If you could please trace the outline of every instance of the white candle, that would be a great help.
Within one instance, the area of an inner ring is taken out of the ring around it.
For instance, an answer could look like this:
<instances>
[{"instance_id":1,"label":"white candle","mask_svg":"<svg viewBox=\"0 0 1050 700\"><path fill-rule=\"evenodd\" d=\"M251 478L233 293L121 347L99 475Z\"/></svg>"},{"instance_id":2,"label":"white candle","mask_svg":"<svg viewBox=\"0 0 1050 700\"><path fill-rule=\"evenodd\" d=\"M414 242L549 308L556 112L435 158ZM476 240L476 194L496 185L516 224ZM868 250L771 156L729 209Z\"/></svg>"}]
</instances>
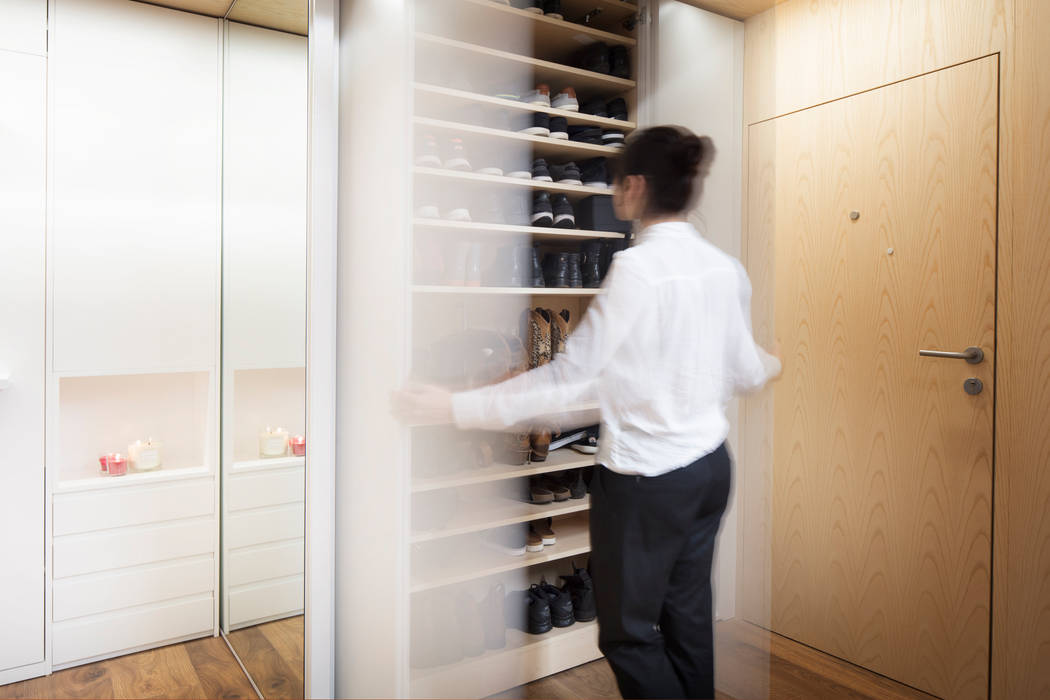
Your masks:
<instances>
[{"instance_id":1,"label":"white candle","mask_svg":"<svg viewBox=\"0 0 1050 700\"><path fill-rule=\"evenodd\" d=\"M280 457L286 454L289 435L288 431L281 428L274 429L267 427L265 431L260 434L259 443L259 448L261 456L266 457Z\"/></svg>"},{"instance_id":2,"label":"white candle","mask_svg":"<svg viewBox=\"0 0 1050 700\"><path fill-rule=\"evenodd\" d=\"M128 446L128 459L134 469L138 471L148 471L156 469L161 466L161 443L152 440L152 438L148 438L146 442L138 441Z\"/></svg>"}]
</instances>

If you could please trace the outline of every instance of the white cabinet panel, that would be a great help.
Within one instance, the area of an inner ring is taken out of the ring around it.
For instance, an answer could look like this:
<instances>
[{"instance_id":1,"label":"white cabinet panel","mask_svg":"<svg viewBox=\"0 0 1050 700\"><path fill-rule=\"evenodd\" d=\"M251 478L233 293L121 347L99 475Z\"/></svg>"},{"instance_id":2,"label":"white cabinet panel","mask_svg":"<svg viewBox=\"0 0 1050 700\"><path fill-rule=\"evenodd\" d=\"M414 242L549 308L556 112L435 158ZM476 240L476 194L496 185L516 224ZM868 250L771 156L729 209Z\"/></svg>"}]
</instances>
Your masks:
<instances>
[{"instance_id":1,"label":"white cabinet panel","mask_svg":"<svg viewBox=\"0 0 1050 700\"><path fill-rule=\"evenodd\" d=\"M145 567L56 580L53 587L53 620L57 622L105 612L117 611L145 604L161 602L196 594L213 593L215 582L215 563L211 554L201 557Z\"/></svg>"},{"instance_id":2,"label":"white cabinet panel","mask_svg":"<svg viewBox=\"0 0 1050 700\"><path fill-rule=\"evenodd\" d=\"M303 501L305 494L304 467L290 467L285 469L233 475L228 479L225 491L227 502L227 512Z\"/></svg>"},{"instance_id":3,"label":"white cabinet panel","mask_svg":"<svg viewBox=\"0 0 1050 700\"><path fill-rule=\"evenodd\" d=\"M261 584L255 584L231 590L229 594L230 606L229 616L231 628L242 627L255 622L286 616L302 612L304 607L304 579L301 575L290 578L272 581Z\"/></svg>"},{"instance_id":4,"label":"white cabinet panel","mask_svg":"<svg viewBox=\"0 0 1050 700\"><path fill-rule=\"evenodd\" d=\"M182 482L173 482L155 486L55 495L53 509L53 533L58 536L207 515L214 513L215 495L214 479L210 475L204 479Z\"/></svg>"},{"instance_id":5,"label":"white cabinet panel","mask_svg":"<svg viewBox=\"0 0 1050 700\"><path fill-rule=\"evenodd\" d=\"M304 536L305 520L305 505L301 502L270 508L231 513L224 519L224 540L228 550Z\"/></svg>"},{"instance_id":6,"label":"white cabinet panel","mask_svg":"<svg viewBox=\"0 0 1050 700\"><path fill-rule=\"evenodd\" d=\"M55 0L49 62L53 92L53 274L54 370L63 373L123 372L213 367L216 359L219 224L220 92L221 88L219 20L122 0Z\"/></svg>"},{"instance_id":7,"label":"white cabinet panel","mask_svg":"<svg viewBox=\"0 0 1050 700\"><path fill-rule=\"evenodd\" d=\"M0 285L0 403L0 441L4 452L0 462L0 549L5 560L0 568L0 671L44 661L44 322L45 274L46 58L0 50ZM0 14L10 7L0 0Z\"/></svg>"},{"instance_id":8,"label":"white cabinet panel","mask_svg":"<svg viewBox=\"0 0 1050 700\"><path fill-rule=\"evenodd\" d=\"M0 0L0 50L18 51L43 55L47 49L47 0Z\"/></svg>"},{"instance_id":9,"label":"white cabinet panel","mask_svg":"<svg viewBox=\"0 0 1050 700\"><path fill-rule=\"evenodd\" d=\"M304 541L300 539L279 543L262 545L245 549L235 550L230 553L230 562L227 575L227 582L231 587L304 573Z\"/></svg>"},{"instance_id":10,"label":"white cabinet panel","mask_svg":"<svg viewBox=\"0 0 1050 700\"><path fill-rule=\"evenodd\" d=\"M217 522L213 517L169 524L146 526L53 538L53 575L55 579L215 552Z\"/></svg>"},{"instance_id":11,"label":"white cabinet panel","mask_svg":"<svg viewBox=\"0 0 1050 700\"><path fill-rule=\"evenodd\" d=\"M233 23L229 24L225 80L224 131L224 326L226 363L234 369L305 366L307 149L307 38Z\"/></svg>"},{"instance_id":12,"label":"white cabinet panel","mask_svg":"<svg viewBox=\"0 0 1050 700\"><path fill-rule=\"evenodd\" d=\"M64 622L56 622L53 626L53 664L57 666L70 665L75 662L83 661L165 641L212 634L214 598L209 594L141 608L134 608L114 613L95 616Z\"/></svg>"}]
</instances>

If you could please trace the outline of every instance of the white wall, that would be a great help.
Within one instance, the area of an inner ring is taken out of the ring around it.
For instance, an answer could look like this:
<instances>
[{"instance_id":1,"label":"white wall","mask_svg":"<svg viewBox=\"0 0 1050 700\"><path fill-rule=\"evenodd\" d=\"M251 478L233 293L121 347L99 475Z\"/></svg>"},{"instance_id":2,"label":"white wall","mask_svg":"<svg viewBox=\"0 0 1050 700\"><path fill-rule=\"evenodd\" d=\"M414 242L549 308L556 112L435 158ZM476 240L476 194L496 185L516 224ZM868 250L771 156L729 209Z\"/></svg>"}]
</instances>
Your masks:
<instances>
[{"instance_id":1,"label":"white wall","mask_svg":"<svg viewBox=\"0 0 1050 700\"><path fill-rule=\"evenodd\" d=\"M690 218L707 239L738 259L741 253L742 151L743 23L672 0L660 0L655 18L657 43L655 74L656 88L650 98L654 124L677 124L712 138L718 152L699 207ZM737 516L735 489L720 532L714 574L716 619L733 618L735 607ZM737 432L735 421L729 438L731 446L735 444ZM735 401L728 411L732 419L739 415Z\"/></svg>"}]
</instances>

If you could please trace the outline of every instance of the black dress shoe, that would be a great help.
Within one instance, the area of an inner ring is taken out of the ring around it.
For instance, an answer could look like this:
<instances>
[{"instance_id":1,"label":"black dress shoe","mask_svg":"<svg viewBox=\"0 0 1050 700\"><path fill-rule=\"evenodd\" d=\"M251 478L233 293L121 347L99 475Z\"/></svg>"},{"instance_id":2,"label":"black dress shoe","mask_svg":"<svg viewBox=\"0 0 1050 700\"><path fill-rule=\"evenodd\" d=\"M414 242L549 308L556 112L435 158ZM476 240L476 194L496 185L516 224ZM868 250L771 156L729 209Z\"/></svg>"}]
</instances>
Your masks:
<instances>
[{"instance_id":1,"label":"black dress shoe","mask_svg":"<svg viewBox=\"0 0 1050 700\"><path fill-rule=\"evenodd\" d=\"M610 74L611 68L611 53L608 46L602 42L597 42L582 49L577 55L576 65L582 69L605 74Z\"/></svg>"},{"instance_id":2,"label":"black dress shoe","mask_svg":"<svg viewBox=\"0 0 1050 700\"><path fill-rule=\"evenodd\" d=\"M626 46L618 46L613 47L610 51L609 58L610 70L608 71L613 76L625 79L630 79L630 63Z\"/></svg>"}]
</instances>

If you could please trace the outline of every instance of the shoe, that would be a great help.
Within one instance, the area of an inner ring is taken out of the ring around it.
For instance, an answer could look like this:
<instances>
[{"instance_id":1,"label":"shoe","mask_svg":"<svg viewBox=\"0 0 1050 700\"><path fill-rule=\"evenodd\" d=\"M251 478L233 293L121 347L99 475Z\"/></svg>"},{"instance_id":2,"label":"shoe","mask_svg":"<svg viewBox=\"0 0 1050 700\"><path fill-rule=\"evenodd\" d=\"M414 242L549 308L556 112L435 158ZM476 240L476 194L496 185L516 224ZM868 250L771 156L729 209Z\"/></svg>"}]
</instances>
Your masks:
<instances>
[{"instance_id":1,"label":"shoe","mask_svg":"<svg viewBox=\"0 0 1050 700\"><path fill-rule=\"evenodd\" d=\"M523 556L526 552L527 545L524 528L517 526L510 526L487 531L483 534L482 543L489 549L511 556Z\"/></svg>"},{"instance_id":2,"label":"shoe","mask_svg":"<svg viewBox=\"0 0 1050 700\"><path fill-rule=\"evenodd\" d=\"M561 628L571 626L575 621L571 594L542 580L538 587L541 593L547 600L553 626Z\"/></svg>"},{"instance_id":3,"label":"shoe","mask_svg":"<svg viewBox=\"0 0 1050 700\"><path fill-rule=\"evenodd\" d=\"M575 112L579 112L580 108L579 102L574 88L570 87L565 87L551 100L551 106L558 109Z\"/></svg>"},{"instance_id":4,"label":"shoe","mask_svg":"<svg viewBox=\"0 0 1050 700\"><path fill-rule=\"evenodd\" d=\"M560 313L556 314L551 310L547 310L552 319L551 329L552 349L552 359L558 355L565 352L566 344L569 333L569 329L570 313L568 309L563 309Z\"/></svg>"},{"instance_id":5,"label":"shoe","mask_svg":"<svg viewBox=\"0 0 1050 700\"><path fill-rule=\"evenodd\" d=\"M581 264L581 254L573 252L568 254L569 261L568 264L568 274L569 286L572 288L583 288L583 280Z\"/></svg>"},{"instance_id":6,"label":"shoe","mask_svg":"<svg viewBox=\"0 0 1050 700\"><path fill-rule=\"evenodd\" d=\"M627 121L628 119L628 113L626 101L622 98L616 98L607 103L605 110L609 118Z\"/></svg>"},{"instance_id":7,"label":"shoe","mask_svg":"<svg viewBox=\"0 0 1050 700\"><path fill-rule=\"evenodd\" d=\"M480 606L485 630L485 646L489 649L500 649L506 646L505 602L506 596L503 584L497 584L491 588L488 594Z\"/></svg>"},{"instance_id":8,"label":"shoe","mask_svg":"<svg viewBox=\"0 0 1050 700\"><path fill-rule=\"evenodd\" d=\"M438 205L434 203L423 203L416 208L415 215L416 218L427 219L441 219L441 214L440 209Z\"/></svg>"},{"instance_id":9,"label":"shoe","mask_svg":"<svg viewBox=\"0 0 1050 700\"><path fill-rule=\"evenodd\" d=\"M464 204L457 204L445 209L445 219L451 221L468 222L472 221L469 209Z\"/></svg>"},{"instance_id":10,"label":"shoe","mask_svg":"<svg viewBox=\"0 0 1050 700\"><path fill-rule=\"evenodd\" d=\"M621 148L624 146L625 140L624 132L617 130L602 130L602 143L606 146Z\"/></svg>"},{"instance_id":11,"label":"shoe","mask_svg":"<svg viewBox=\"0 0 1050 700\"><path fill-rule=\"evenodd\" d=\"M608 171L606 158L601 157L586 160L581 163L581 176L582 184L589 187L608 188Z\"/></svg>"},{"instance_id":12,"label":"shoe","mask_svg":"<svg viewBox=\"0 0 1050 700\"><path fill-rule=\"evenodd\" d=\"M492 97L517 102L521 101L521 95L520 91L515 90L505 85L501 85L490 92Z\"/></svg>"},{"instance_id":13,"label":"shoe","mask_svg":"<svg viewBox=\"0 0 1050 700\"><path fill-rule=\"evenodd\" d=\"M569 287L569 258L567 253L548 253L543 260L543 270L545 283L546 287L555 288L565 288Z\"/></svg>"},{"instance_id":14,"label":"shoe","mask_svg":"<svg viewBox=\"0 0 1050 700\"><path fill-rule=\"evenodd\" d=\"M550 445L552 436L549 430L532 433L531 442L532 450L530 458L530 462L543 462L547 459L550 449Z\"/></svg>"},{"instance_id":15,"label":"shoe","mask_svg":"<svg viewBox=\"0 0 1050 700\"><path fill-rule=\"evenodd\" d=\"M626 79L630 79L630 63L627 48L621 45L618 45L611 48L609 52L609 60L610 69L608 72L615 77Z\"/></svg>"},{"instance_id":16,"label":"shoe","mask_svg":"<svg viewBox=\"0 0 1050 700\"><path fill-rule=\"evenodd\" d=\"M495 262L486 277L486 285L494 287L523 287L525 280L524 269L522 265L521 246L502 246L497 252Z\"/></svg>"},{"instance_id":17,"label":"shoe","mask_svg":"<svg viewBox=\"0 0 1050 700\"><path fill-rule=\"evenodd\" d=\"M536 88L523 96L520 101L525 103L547 107L551 107L550 88L548 84L538 84Z\"/></svg>"},{"instance_id":18,"label":"shoe","mask_svg":"<svg viewBox=\"0 0 1050 700\"><path fill-rule=\"evenodd\" d=\"M545 283L543 270L537 249L533 247L531 250L531 272L529 278L530 286L534 288L542 288L546 286Z\"/></svg>"},{"instance_id":19,"label":"shoe","mask_svg":"<svg viewBox=\"0 0 1050 700\"><path fill-rule=\"evenodd\" d=\"M539 158L533 161L531 175L531 179L539 181L554 182L545 159Z\"/></svg>"},{"instance_id":20,"label":"shoe","mask_svg":"<svg viewBox=\"0 0 1050 700\"><path fill-rule=\"evenodd\" d=\"M563 20L564 18L561 12L561 0L544 0L543 5L543 11L545 15L554 19Z\"/></svg>"},{"instance_id":21,"label":"shoe","mask_svg":"<svg viewBox=\"0 0 1050 700\"><path fill-rule=\"evenodd\" d=\"M543 546L551 546L557 543L555 534L551 527L552 521L551 517L541 521L536 521L530 524L530 530L540 537Z\"/></svg>"},{"instance_id":22,"label":"shoe","mask_svg":"<svg viewBox=\"0 0 1050 700\"><path fill-rule=\"evenodd\" d=\"M543 14L543 5L542 0L511 0L514 7L539 14Z\"/></svg>"},{"instance_id":23,"label":"shoe","mask_svg":"<svg viewBox=\"0 0 1050 700\"><path fill-rule=\"evenodd\" d=\"M602 145L602 131L600 127L583 125L569 126L569 139L574 142L587 143L598 145Z\"/></svg>"},{"instance_id":24,"label":"shoe","mask_svg":"<svg viewBox=\"0 0 1050 700\"><path fill-rule=\"evenodd\" d=\"M557 480L548 475L540 478L540 486L550 491L553 495L555 502L562 502L571 499L571 491Z\"/></svg>"},{"instance_id":25,"label":"shoe","mask_svg":"<svg viewBox=\"0 0 1050 700\"><path fill-rule=\"evenodd\" d=\"M532 226L552 227L554 222L553 210L549 193L543 191L539 191L534 194L531 221Z\"/></svg>"},{"instance_id":26,"label":"shoe","mask_svg":"<svg viewBox=\"0 0 1050 700\"><path fill-rule=\"evenodd\" d=\"M553 226L557 228L563 228L570 229L575 228L576 223L575 214L571 204L565 194L557 193L552 196L553 220Z\"/></svg>"},{"instance_id":27,"label":"shoe","mask_svg":"<svg viewBox=\"0 0 1050 700\"><path fill-rule=\"evenodd\" d=\"M528 432L523 431L515 433L506 433L504 440L504 444L503 459L507 464L518 465L526 464L531 453L531 447L530 436Z\"/></svg>"},{"instance_id":28,"label":"shoe","mask_svg":"<svg viewBox=\"0 0 1050 700\"><path fill-rule=\"evenodd\" d=\"M457 608L458 626L463 656L472 657L482 654L485 649L485 625L478 604L467 593L460 593L457 599Z\"/></svg>"},{"instance_id":29,"label":"shoe","mask_svg":"<svg viewBox=\"0 0 1050 700\"><path fill-rule=\"evenodd\" d=\"M551 117L549 121L549 134L550 138L565 140L569 139L567 118L561 117Z\"/></svg>"},{"instance_id":30,"label":"shoe","mask_svg":"<svg viewBox=\"0 0 1050 700\"><path fill-rule=\"evenodd\" d=\"M472 287L480 287L482 278L481 265L481 244L476 242L469 244L468 249L464 282L465 286Z\"/></svg>"},{"instance_id":31,"label":"shoe","mask_svg":"<svg viewBox=\"0 0 1050 700\"><path fill-rule=\"evenodd\" d=\"M535 112L525 116L525 121L518 122L525 125L518 129L518 133L522 133L535 136L543 136L545 137L550 135L550 118L548 114L540 112Z\"/></svg>"},{"instance_id":32,"label":"shoe","mask_svg":"<svg viewBox=\"0 0 1050 700\"><path fill-rule=\"evenodd\" d=\"M519 179L532 179L532 174L530 170L521 168L519 163L511 163L506 166L504 170L504 176Z\"/></svg>"},{"instance_id":33,"label":"shoe","mask_svg":"<svg viewBox=\"0 0 1050 700\"><path fill-rule=\"evenodd\" d=\"M528 490L528 502L535 504L548 504L555 501L555 496L553 491L545 486L540 478L536 477L529 478Z\"/></svg>"},{"instance_id":34,"label":"shoe","mask_svg":"<svg viewBox=\"0 0 1050 700\"><path fill-rule=\"evenodd\" d=\"M527 596L528 611L527 616L527 629L530 634L542 634L550 631L553 625L550 605L547 595L541 590L539 586L534 584L529 590Z\"/></svg>"},{"instance_id":35,"label":"shoe","mask_svg":"<svg viewBox=\"0 0 1050 700\"><path fill-rule=\"evenodd\" d=\"M590 71L605 74L610 74L611 68L610 59L611 53L608 46L602 42L596 42L583 49L577 54L576 63L577 67Z\"/></svg>"},{"instance_id":36,"label":"shoe","mask_svg":"<svg viewBox=\"0 0 1050 700\"><path fill-rule=\"evenodd\" d=\"M599 426L592 426L586 429L586 436L582 438L577 442L570 445L571 449L584 454L596 454L598 451Z\"/></svg>"},{"instance_id":37,"label":"shoe","mask_svg":"<svg viewBox=\"0 0 1050 700\"><path fill-rule=\"evenodd\" d=\"M607 110L607 103L601 99L592 99L583 104L580 110L582 113L598 117L605 118L609 116Z\"/></svg>"},{"instance_id":38,"label":"shoe","mask_svg":"<svg viewBox=\"0 0 1050 700\"><path fill-rule=\"evenodd\" d=\"M492 164L492 165L481 168L476 171L481 174L496 176L504 176L504 170L500 166L496 164Z\"/></svg>"},{"instance_id":39,"label":"shoe","mask_svg":"<svg viewBox=\"0 0 1050 700\"><path fill-rule=\"evenodd\" d=\"M539 308L523 311L524 331L524 342L528 366L530 370L549 363L552 357L551 332L551 318L546 310Z\"/></svg>"},{"instance_id":40,"label":"shoe","mask_svg":"<svg viewBox=\"0 0 1050 700\"><path fill-rule=\"evenodd\" d=\"M550 165L550 171L554 181L561 184L565 184L582 185L581 172L579 168L575 163L571 161L563 165Z\"/></svg>"},{"instance_id":41,"label":"shoe","mask_svg":"<svg viewBox=\"0 0 1050 700\"><path fill-rule=\"evenodd\" d=\"M596 603L593 586L593 582L587 570L578 568L572 563L574 573L570 576L559 577L565 582L561 590L569 594L573 608L574 620L581 622L587 622L595 619L597 615L596 610Z\"/></svg>"},{"instance_id":42,"label":"shoe","mask_svg":"<svg viewBox=\"0 0 1050 700\"><path fill-rule=\"evenodd\" d=\"M540 534L536 532L532 526L530 525L527 536L527 541L526 550L531 553L542 552L544 548L544 541Z\"/></svg>"},{"instance_id":43,"label":"shoe","mask_svg":"<svg viewBox=\"0 0 1050 700\"><path fill-rule=\"evenodd\" d=\"M601 242L597 240L588 241L583 244L582 268L583 284L584 288L597 288L601 286L600 262L601 248Z\"/></svg>"},{"instance_id":44,"label":"shoe","mask_svg":"<svg viewBox=\"0 0 1050 700\"><path fill-rule=\"evenodd\" d=\"M442 163L437 140L432 134L424 134L419 141L417 148L417 154L414 165L426 167L441 167Z\"/></svg>"},{"instance_id":45,"label":"shoe","mask_svg":"<svg viewBox=\"0 0 1050 700\"><path fill-rule=\"evenodd\" d=\"M583 499L587 492L587 488L583 478L583 473L582 469L573 469L563 473L563 484L570 490L570 498L574 500Z\"/></svg>"},{"instance_id":46,"label":"shoe","mask_svg":"<svg viewBox=\"0 0 1050 700\"><path fill-rule=\"evenodd\" d=\"M445 158L443 162L443 167L454 170L467 171L471 170L470 163L466 155L466 151L462 139L458 138L451 138L448 143Z\"/></svg>"}]
</instances>

